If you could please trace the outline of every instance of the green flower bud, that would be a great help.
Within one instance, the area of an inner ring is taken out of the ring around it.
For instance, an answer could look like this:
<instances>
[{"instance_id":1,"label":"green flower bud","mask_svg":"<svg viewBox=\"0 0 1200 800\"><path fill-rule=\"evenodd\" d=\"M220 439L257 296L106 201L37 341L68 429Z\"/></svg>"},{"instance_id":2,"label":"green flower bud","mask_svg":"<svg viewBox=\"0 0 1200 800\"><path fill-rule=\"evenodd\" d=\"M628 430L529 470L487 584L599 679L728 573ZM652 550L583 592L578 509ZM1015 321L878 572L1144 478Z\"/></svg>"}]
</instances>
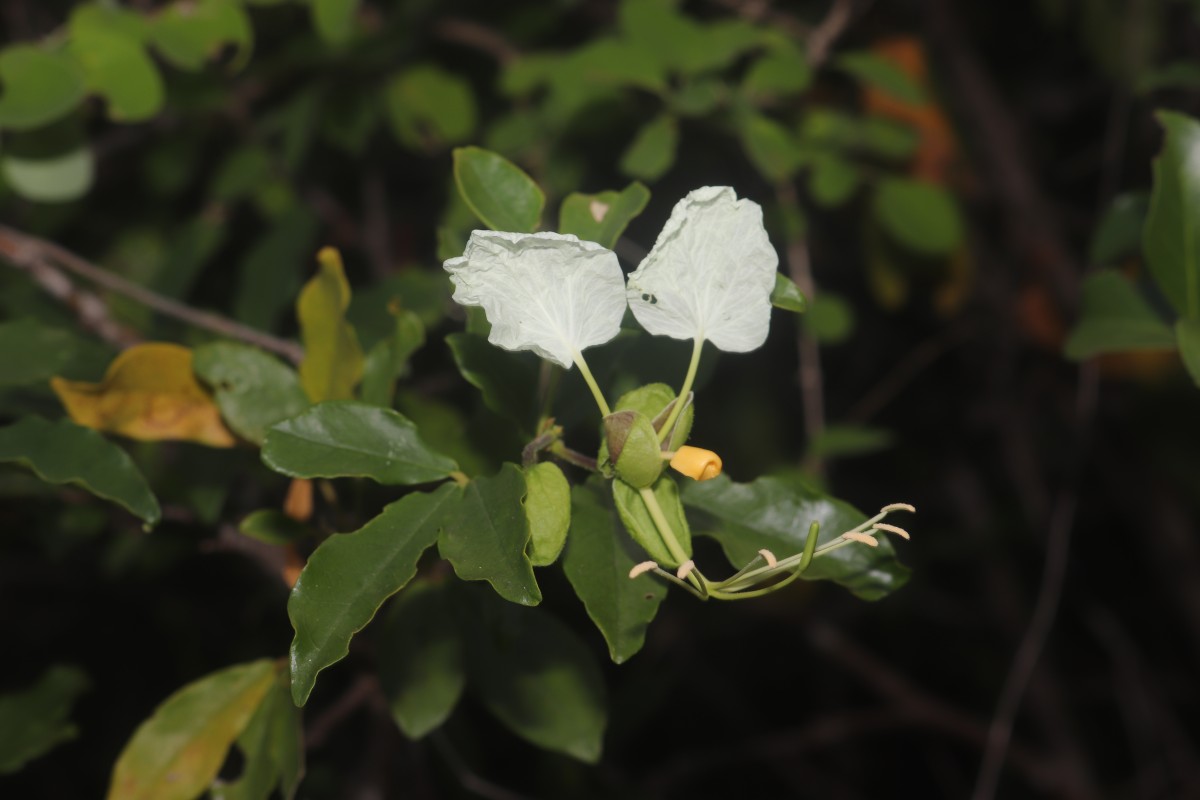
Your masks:
<instances>
[{"instance_id":1,"label":"green flower bud","mask_svg":"<svg viewBox=\"0 0 1200 800\"><path fill-rule=\"evenodd\" d=\"M609 458L615 469L616 476L634 488L642 488L652 485L662 472L664 465L663 455L653 424L647 416L637 411L627 410L615 412L604 418L604 425Z\"/></svg>"}]
</instances>

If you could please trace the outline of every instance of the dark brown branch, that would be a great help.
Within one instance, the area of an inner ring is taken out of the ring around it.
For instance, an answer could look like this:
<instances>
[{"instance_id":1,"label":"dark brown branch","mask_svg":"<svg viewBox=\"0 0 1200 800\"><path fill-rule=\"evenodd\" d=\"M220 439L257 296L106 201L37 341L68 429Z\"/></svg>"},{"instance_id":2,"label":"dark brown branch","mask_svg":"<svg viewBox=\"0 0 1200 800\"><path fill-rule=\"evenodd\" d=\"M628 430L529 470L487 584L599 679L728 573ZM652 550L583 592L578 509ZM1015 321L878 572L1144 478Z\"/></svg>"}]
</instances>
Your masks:
<instances>
[{"instance_id":1,"label":"dark brown branch","mask_svg":"<svg viewBox=\"0 0 1200 800\"><path fill-rule=\"evenodd\" d=\"M447 18L438 22L434 29L435 33L444 40L469 47L491 55L500 65L506 65L519 58L520 52L512 43L496 32L475 22L458 18Z\"/></svg>"}]
</instances>

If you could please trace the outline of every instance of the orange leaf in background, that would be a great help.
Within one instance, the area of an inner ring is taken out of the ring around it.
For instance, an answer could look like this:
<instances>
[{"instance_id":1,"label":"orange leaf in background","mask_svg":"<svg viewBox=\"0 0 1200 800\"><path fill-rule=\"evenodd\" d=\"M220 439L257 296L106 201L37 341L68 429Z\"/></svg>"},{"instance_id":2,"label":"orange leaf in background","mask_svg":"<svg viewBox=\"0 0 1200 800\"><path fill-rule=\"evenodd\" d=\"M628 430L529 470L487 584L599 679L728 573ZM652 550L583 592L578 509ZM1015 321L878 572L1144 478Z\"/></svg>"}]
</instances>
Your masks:
<instances>
[{"instance_id":1,"label":"orange leaf in background","mask_svg":"<svg viewBox=\"0 0 1200 800\"><path fill-rule=\"evenodd\" d=\"M290 518L299 522L306 522L311 518L313 511L313 488L311 480L298 478L291 481L283 506L283 513Z\"/></svg>"},{"instance_id":2,"label":"orange leaf in background","mask_svg":"<svg viewBox=\"0 0 1200 800\"><path fill-rule=\"evenodd\" d=\"M943 185L948 184L958 156L958 142L948 119L933 99L928 72L928 63L924 47L918 39L911 37L898 37L883 40L872 46L872 52L893 64L924 90L925 101L920 103L905 102L870 86L864 87L864 105L869 114L894 120L912 127L918 134L918 143L910 171L913 177Z\"/></svg>"},{"instance_id":3,"label":"orange leaf in background","mask_svg":"<svg viewBox=\"0 0 1200 800\"><path fill-rule=\"evenodd\" d=\"M177 440L190 441L214 447L232 447L236 442L234 435L226 428L211 397L196 380L192 370L192 352L188 348L168 343L147 343L126 349L110 364L103 381L97 384L52 378L51 385L74 422L84 426L141 440Z\"/></svg>"}]
</instances>

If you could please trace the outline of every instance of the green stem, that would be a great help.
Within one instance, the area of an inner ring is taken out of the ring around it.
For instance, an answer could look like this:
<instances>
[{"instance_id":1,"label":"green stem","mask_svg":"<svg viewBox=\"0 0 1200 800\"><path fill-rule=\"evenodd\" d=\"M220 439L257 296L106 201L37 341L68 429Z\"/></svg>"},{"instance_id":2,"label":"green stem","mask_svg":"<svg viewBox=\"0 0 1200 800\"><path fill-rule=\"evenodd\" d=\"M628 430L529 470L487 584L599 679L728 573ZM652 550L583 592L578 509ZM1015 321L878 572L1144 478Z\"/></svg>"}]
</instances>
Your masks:
<instances>
[{"instance_id":1,"label":"green stem","mask_svg":"<svg viewBox=\"0 0 1200 800\"><path fill-rule=\"evenodd\" d=\"M675 535L652 490L648 487L642 487L639 492L647 509L672 557L680 564L687 561L688 557ZM686 578L703 594L707 596L707 583L695 568Z\"/></svg>"},{"instance_id":2,"label":"green stem","mask_svg":"<svg viewBox=\"0 0 1200 800\"><path fill-rule=\"evenodd\" d=\"M607 417L611 414L611 410L598 386L584 358L580 352L576 351L574 355L575 364L579 367L581 374L591 391L603 416Z\"/></svg>"},{"instance_id":3,"label":"green stem","mask_svg":"<svg viewBox=\"0 0 1200 800\"><path fill-rule=\"evenodd\" d=\"M666 440L673 428L686 403L686 399L691 390L698 368L702 351L704 339L696 337L689 366L683 383L670 414L658 433L658 439L660 443Z\"/></svg>"}]
</instances>

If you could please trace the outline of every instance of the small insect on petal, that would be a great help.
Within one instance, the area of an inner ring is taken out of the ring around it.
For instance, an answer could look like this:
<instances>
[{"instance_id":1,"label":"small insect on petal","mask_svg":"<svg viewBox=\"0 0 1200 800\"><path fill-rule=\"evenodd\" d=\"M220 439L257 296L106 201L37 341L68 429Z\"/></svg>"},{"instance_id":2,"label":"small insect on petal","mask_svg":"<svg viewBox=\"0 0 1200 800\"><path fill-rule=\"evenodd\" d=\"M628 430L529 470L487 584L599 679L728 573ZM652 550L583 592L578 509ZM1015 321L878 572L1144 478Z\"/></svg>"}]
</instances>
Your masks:
<instances>
[{"instance_id":1,"label":"small insect on petal","mask_svg":"<svg viewBox=\"0 0 1200 800\"><path fill-rule=\"evenodd\" d=\"M841 535L841 538L861 543L873 547L878 547L878 541L868 534L856 532L846 532Z\"/></svg>"},{"instance_id":2,"label":"small insect on petal","mask_svg":"<svg viewBox=\"0 0 1200 800\"><path fill-rule=\"evenodd\" d=\"M897 526L884 523L877 523L873 526L873 530L876 530L888 532L898 535L907 540L911 539L910 534L905 530Z\"/></svg>"},{"instance_id":3,"label":"small insect on petal","mask_svg":"<svg viewBox=\"0 0 1200 800\"><path fill-rule=\"evenodd\" d=\"M655 561L649 560L636 565L629 571L629 578L632 579L636 578L641 575L658 569L658 565Z\"/></svg>"},{"instance_id":4,"label":"small insect on petal","mask_svg":"<svg viewBox=\"0 0 1200 800\"><path fill-rule=\"evenodd\" d=\"M769 568L773 568L777 566L777 558L772 552L766 549L760 549L758 553L766 562Z\"/></svg>"},{"instance_id":5,"label":"small insect on petal","mask_svg":"<svg viewBox=\"0 0 1200 800\"><path fill-rule=\"evenodd\" d=\"M896 511L907 511L913 513L917 512L916 511L915 507L910 504L904 503L895 503L884 506L881 510L881 513L890 513Z\"/></svg>"},{"instance_id":6,"label":"small insect on petal","mask_svg":"<svg viewBox=\"0 0 1200 800\"><path fill-rule=\"evenodd\" d=\"M695 567L694 560L689 559L679 566L676 573L676 577L680 580L684 580L692 571Z\"/></svg>"},{"instance_id":7,"label":"small insect on petal","mask_svg":"<svg viewBox=\"0 0 1200 800\"><path fill-rule=\"evenodd\" d=\"M720 475L723 466L721 458L714 452L710 450L685 445L678 449L670 462L672 468L685 475L699 481L709 480Z\"/></svg>"}]
</instances>

